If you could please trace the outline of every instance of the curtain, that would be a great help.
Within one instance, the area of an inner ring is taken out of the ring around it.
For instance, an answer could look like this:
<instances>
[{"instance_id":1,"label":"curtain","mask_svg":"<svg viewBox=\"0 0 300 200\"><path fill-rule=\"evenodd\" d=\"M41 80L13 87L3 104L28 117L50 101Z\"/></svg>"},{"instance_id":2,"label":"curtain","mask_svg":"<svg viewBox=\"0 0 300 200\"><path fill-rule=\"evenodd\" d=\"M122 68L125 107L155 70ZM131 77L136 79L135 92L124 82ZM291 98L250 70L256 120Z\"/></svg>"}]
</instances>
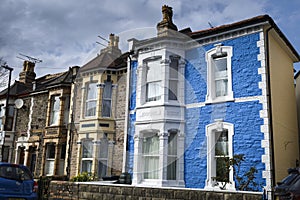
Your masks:
<instances>
[{"instance_id":1,"label":"curtain","mask_svg":"<svg viewBox=\"0 0 300 200\"><path fill-rule=\"evenodd\" d=\"M227 89L228 87L227 61L227 57L223 57L219 58L215 58L213 61L214 69L215 87L215 92L216 97L221 96L226 96L228 93Z\"/></svg>"},{"instance_id":2,"label":"curtain","mask_svg":"<svg viewBox=\"0 0 300 200\"><path fill-rule=\"evenodd\" d=\"M176 171L177 149L177 133L175 132L171 132L169 137L168 140L168 158L167 175L167 179L170 180L176 180Z\"/></svg>"},{"instance_id":3,"label":"curtain","mask_svg":"<svg viewBox=\"0 0 300 200\"><path fill-rule=\"evenodd\" d=\"M146 138L144 138L143 145L144 166L144 179L158 179L158 175L159 159L159 137L156 135L154 135L154 136Z\"/></svg>"},{"instance_id":4,"label":"curtain","mask_svg":"<svg viewBox=\"0 0 300 200\"><path fill-rule=\"evenodd\" d=\"M58 122L60 107L60 100L59 96L54 96L56 97L52 97L52 112L51 121L51 125L54 124L56 124L57 126Z\"/></svg>"}]
</instances>

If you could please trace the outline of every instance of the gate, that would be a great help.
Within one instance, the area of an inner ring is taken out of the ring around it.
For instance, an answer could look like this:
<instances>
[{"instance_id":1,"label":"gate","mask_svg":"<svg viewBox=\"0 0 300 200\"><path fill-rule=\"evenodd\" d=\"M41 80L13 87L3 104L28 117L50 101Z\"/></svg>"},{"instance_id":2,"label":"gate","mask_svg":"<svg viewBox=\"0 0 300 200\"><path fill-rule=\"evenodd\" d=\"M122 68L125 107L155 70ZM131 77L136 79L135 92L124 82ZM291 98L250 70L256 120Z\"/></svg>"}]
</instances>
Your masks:
<instances>
[{"instance_id":1,"label":"gate","mask_svg":"<svg viewBox=\"0 0 300 200\"><path fill-rule=\"evenodd\" d=\"M41 176L38 182L38 199L41 200L48 199L50 195L50 183L52 179L52 177L50 176Z\"/></svg>"}]
</instances>

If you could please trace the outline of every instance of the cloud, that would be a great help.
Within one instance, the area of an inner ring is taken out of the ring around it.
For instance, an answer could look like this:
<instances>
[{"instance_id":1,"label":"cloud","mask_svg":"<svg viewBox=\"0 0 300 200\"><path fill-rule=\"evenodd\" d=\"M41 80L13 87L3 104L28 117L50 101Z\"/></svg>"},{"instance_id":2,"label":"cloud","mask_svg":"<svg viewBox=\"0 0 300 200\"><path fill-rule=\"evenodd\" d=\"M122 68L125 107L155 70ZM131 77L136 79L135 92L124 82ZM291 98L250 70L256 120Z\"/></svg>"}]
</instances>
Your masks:
<instances>
[{"instance_id":1,"label":"cloud","mask_svg":"<svg viewBox=\"0 0 300 200\"><path fill-rule=\"evenodd\" d=\"M174 18L174 22L180 30L190 26L194 31L209 28L208 22L215 26L233 22L265 13L266 8L270 8L275 13L280 13L277 7L269 1L264 1L254 0L250 1L244 0L233 0L229 1L217 0L190 0L186 1L164 0L129 0L125 1L111 0L80 0L76 1L66 0L41 0L37 1L33 0L2 0L0 10L1 27L0 38L0 57L4 58L10 66L14 67L14 77L17 77L22 67L22 61L16 58L20 52L21 53L44 60L36 66L38 77L47 73L65 71L69 66L76 65L82 65L99 52L102 46L96 44L96 41L106 44L106 42L97 38L98 35L107 38L110 33L120 34L122 50L127 50L126 41L128 37L147 37L155 34L155 30L156 24L162 19L161 6L165 4L173 7ZM299 19L299 15L295 10L294 17ZM294 23L291 22L291 28Z\"/></svg>"}]
</instances>

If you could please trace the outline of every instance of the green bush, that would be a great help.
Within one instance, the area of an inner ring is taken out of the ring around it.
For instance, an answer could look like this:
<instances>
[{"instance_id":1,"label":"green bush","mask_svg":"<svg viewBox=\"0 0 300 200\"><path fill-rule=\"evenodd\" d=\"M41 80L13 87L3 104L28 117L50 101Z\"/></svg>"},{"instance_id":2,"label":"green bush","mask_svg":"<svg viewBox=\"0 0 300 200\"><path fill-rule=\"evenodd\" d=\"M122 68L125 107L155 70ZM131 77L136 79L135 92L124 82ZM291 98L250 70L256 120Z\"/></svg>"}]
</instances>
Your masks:
<instances>
[{"instance_id":1,"label":"green bush","mask_svg":"<svg viewBox=\"0 0 300 200\"><path fill-rule=\"evenodd\" d=\"M82 172L84 173L78 174L78 175L71 178L70 180L74 182L83 182L94 181L96 180L96 176L94 174L86 172Z\"/></svg>"}]
</instances>

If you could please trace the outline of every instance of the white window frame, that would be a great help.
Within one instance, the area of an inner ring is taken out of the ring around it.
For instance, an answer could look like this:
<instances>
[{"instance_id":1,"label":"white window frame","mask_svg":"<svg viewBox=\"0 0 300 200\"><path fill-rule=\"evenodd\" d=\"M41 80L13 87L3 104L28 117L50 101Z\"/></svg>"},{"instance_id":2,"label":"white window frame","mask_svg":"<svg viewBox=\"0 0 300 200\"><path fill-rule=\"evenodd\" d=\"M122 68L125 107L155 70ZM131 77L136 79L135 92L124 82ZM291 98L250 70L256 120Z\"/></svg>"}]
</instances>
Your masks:
<instances>
[{"instance_id":1,"label":"white window frame","mask_svg":"<svg viewBox=\"0 0 300 200\"><path fill-rule=\"evenodd\" d=\"M60 96L56 95L52 95L54 96L51 96L51 105L50 122L50 126L53 125L59 125L60 117L60 107L61 101ZM58 103L58 108L55 107L56 103Z\"/></svg>"},{"instance_id":2,"label":"white window frame","mask_svg":"<svg viewBox=\"0 0 300 200\"><path fill-rule=\"evenodd\" d=\"M222 46L222 44L216 44L214 48L206 52L207 72L207 88L206 103L215 103L219 102L232 101L234 100L233 96L232 81L232 60L231 62L232 54L232 47L230 46ZM214 60L219 58L215 58L216 56L219 57L226 57L227 59L227 81L228 79L227 86L227 95L221 96L216 97L215 80L215 73Z\"/></svg>"},{"instance_id":3,"label":"white window frame","mask_svg":"<svg viewBox=\"0 0 300 200\"><path fill-rule=\"evenodd\" d=\"M57 145L54 143L47 143L46 146L46 155L45 170L44 174L47 175L54 175L54 169L55 165L54 167L56 156L56 151ZM54 149L54 157L50 156L50 145L52 149L53 147Z\"/></svg>"},{"instance_id":4,"label":"white window frame","mask_svg":"<svg viewBox=\"0 0 300 200\"><path fill-rule=\"evenodd\" d=\"M107 81L106 81L103 88L102 101L102 117L109 118L111 117L112 113L112 96L113 88L113 84L111 80ZM109 102L110 106L109 111L109 113L110 114L106 113L104 113L104 109L105 105L104 103L105 101ZM109 90L110 94L111 95L107 95L106 92L106 87ZM107 87L110 85L110 88ZM109 115L105 115L107 114Z\"/></svg>"},{"instance_id":5,"label":"white window frame","mask_svg":"<svg viewBox=\"0 0 300 200\"><path fill-rule=\"evenodd\" d=\"M98 178L101 178L108 175L108 164L109 148L109 142L107 138L107 134L104 134L102 139L101 139L99 144L98 142L98 168L97 170ZM102 163L102 166L106 166L105 173L104 175L103 173L103 175L98 172L102 172L100 170L100 163ZM105 147L106 155L102 157L101 154L101 149L102 151Z\"/></svg>"},{"instance_id":6,"label":"white window frame","mask_svg":"<svg viewBox=\"0 0 300 200\"><path fill-rule=\"evenodd\" d=\"M169 74L169 80L168 100L171 101L176 101L178 100L178 96L179 92L178 93L179 77L179 61L180 57L176 56L170 56ZM171 83L175 83L176 86L173 88L171 87ZM175 62L174 65L177 65L176 68L172 67L172 62ZM176 98L170 98L172 97L170 92L172 92L175 97ZM176 76L171 76L172 74Z\"/></svg>"},{"instance_id":7,"label":"white window frame","mask_svg":"<svg viewBox=\"0 0 300 200\"><path fill-rule=\"evenodd\" d=\"M85 139L87 140L82 140L81 153L81 166L80 171L81 173L84 172L92 173L93 169L93 160L94 148L93 141L90 139ZM85 157L84 154L84 147L85 143L90 143L86 146L89 146L91 151L91 153L90 157ZM83 162L87 162L85 161L90 162L91 162L91 166L89 171L83 171Z\"/></svg>"},{"instance_id":8,"label":"white window frame","mask_svg":"<svg viewBox=\"0 0 300 200\"><path fill-rule=\"evenodd\" d=\"M144 60L143 63L146 67L145 68L145 85L145 99L146 103L151 102L156 102L161 100L163 96L163 92L162 83L163 80L161 66L160 61L161 63L161 57L155 57L153 58ZM155 63L159 66L156 67L159 68L159 71L157 71L153 72L153 70L150 70L150 63ZM154 97L149 97L149 95L150 85L152 89L155 89L155 93L157 92L156 96ZM159 77L157 79L153 80L149 80L149 72L152 72L155 74L151 75L153 79L153 76Z\"/></svg>"},{"instance_id":9,"label":"white window frame","mask_svg":"<svg viewBox=\"0 0 300 200\"><path fill-rule=\"evenodd\" d=\"M226 129L228 132L228 157L231 158L233 157L233 141L234 129L234 125L230 123L224 122L222 120L218 120L214 123L210 124L206 126L207 148L207 176L205 189L220 189L220 185L223 183L219 183L215 180L216 174L216 168L215 153L216 137L215 139L216 132L220 132ZM233 177L233 170L231 167L229 174L229 183L226 184L226 190L231 190L235 191L235 183Z\"/></svg>"},{"instance_id":10,"label":"white window frame","mask_svg":"<svg viewBox=\"0 0 300 200\"><path fill-rule=\"evenodd\" d=\"M84 116L87 117L95 117L97 113L97 105L98 91L98 87L96 82L90 82L86 84L85 101L84 112ZM93 98L89 99L90 84L91 85L95 85L95 91L96 93L95 98ZM87 109L88 109L88 104L91 103L95 103L95 108L93 109L95 109L93 113L91 114L89 113Z\"/></svg>"}]
</instances>

